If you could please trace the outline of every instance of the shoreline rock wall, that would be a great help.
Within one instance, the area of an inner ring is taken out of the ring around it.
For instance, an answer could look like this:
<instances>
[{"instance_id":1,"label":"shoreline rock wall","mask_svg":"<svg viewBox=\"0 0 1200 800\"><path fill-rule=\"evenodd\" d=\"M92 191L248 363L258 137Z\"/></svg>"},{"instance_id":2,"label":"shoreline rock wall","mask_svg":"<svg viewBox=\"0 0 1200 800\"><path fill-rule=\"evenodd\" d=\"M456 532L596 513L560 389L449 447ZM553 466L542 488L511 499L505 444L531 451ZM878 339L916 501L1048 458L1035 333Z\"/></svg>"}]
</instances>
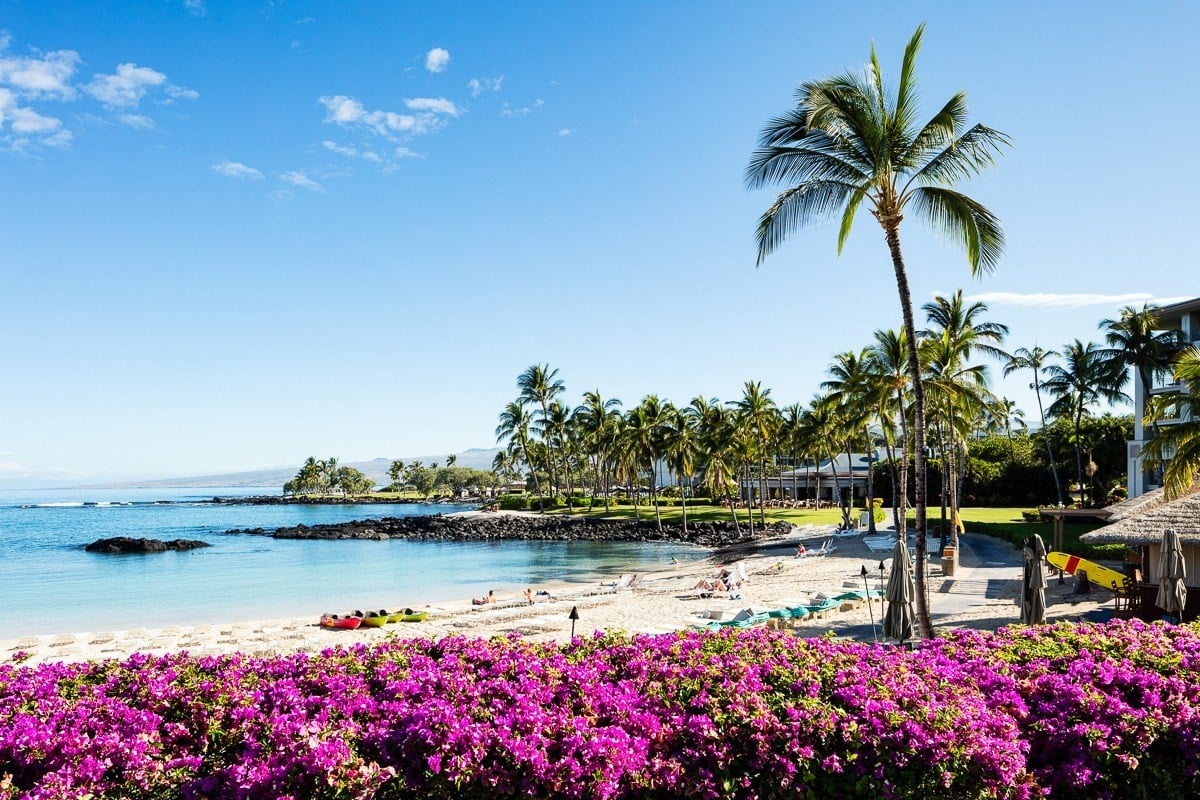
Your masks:
<instances>
[{"instance_id":1,"label":"shoreline rock wall","mask_svg":"<svg viewBox=\"0 0 1200 800\"><path fill-rule=\"evenodd\" d=\"M278 539L351 539L386 540L394 538L424 540L477 541L518 540L583 541L662 541L720 548L749 543L768 536L786 534L792 527L785 522L770 524L765 533L756 528L754 538L749 535L747 527L743 526L739 535L731 523L690 522L686 537L680 524L664 524L661 533L653 520L646 521L582 518L559 515L535 516L502 514L495 516L425 516L354 521L344 523L286 527L271 530L260 528L227 530L226 534L263 535Z\"/></svg>"}]
</instances>

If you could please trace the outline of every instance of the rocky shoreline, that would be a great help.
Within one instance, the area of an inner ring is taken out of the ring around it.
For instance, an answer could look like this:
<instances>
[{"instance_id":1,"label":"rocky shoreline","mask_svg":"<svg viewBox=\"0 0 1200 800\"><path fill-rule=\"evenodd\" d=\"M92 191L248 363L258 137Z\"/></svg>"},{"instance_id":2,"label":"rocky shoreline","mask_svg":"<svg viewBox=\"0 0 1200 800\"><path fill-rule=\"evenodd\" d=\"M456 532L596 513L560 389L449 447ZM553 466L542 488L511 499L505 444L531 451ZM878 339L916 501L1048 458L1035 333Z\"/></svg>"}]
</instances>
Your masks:
<instances>
[{"instance_id":1,"label":"rocky shoreline","mask_svg":"<svg viewBox=\"0 0 1200 800\"><path fill-rule=\"evenodd\" d=\"M85 545L84 549L89 552L109 554L150 553L165 552L169 550L181 551L212 546L208 542L197 540L178 539L166 541L156 539L125 537L112 537L97 540Z\"/></svg>"},{"instance_id":2,"label":"rocky shoreline","mask_svg":"<svg viewBox=\"0 0 1200 800\"><path fill-rule=\"evenodd\" d=\"M278 539L373 540L405 539L455 541L538 540L559 541L659 541L721 548L750 543L762 538L786 534L792 527L786 522L773 523L764 533L758 529L752 538L744 525L739 533L731 523L690 522L686 536L681 525L664 523L660 532L653 520L617 520L574 517L560 515L544 516L499 514L497 515L394 517L314 526L300 525L275 529L232 529L225 532L232 535L262 535Z\"/></svg>"}]
</instances>

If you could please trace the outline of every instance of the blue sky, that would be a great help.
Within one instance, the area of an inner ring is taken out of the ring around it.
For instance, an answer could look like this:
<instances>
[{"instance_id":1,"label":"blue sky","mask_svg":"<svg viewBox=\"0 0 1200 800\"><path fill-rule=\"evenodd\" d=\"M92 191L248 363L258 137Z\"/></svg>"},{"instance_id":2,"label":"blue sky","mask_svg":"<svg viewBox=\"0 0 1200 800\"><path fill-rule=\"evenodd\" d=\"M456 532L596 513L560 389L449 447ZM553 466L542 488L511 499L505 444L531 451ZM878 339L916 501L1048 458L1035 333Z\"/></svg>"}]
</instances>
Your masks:
<instances>
[{"instance_id":1,"label":"blue sky","mask_svg":"<svg viewBox=\"0 0 1200 800\"><path fill-rule=\"evenodd\" d=\"M754 269L753 228L773 193L746 191L741 177L761 124L788 108L797 83L861 67L873 40L890 75L917 23L928 25L918 66L926 114L964 88L973 118L1011 135L1014 144L992 172L962 187L998 214L1008 237L1007 255L994 276L972 281L963 255L910 220L901 231L916 302L963 287L1011 329L1009 348L1100 338L1096 324L1125 304L1199 295L1192 244L1197 116L1197 7L1183 3L939 4L920 10L898 3L546 3L180 2L0 3L0 288L5 367L0 402L0 486L210 473L300 463L308 454L355 460L491 447L497 412L515 395L515 376L535 361L557 366L573 401L591 388L633 404L649 391L683 404L698 393L733 400L746 380L761 380L781 404L811 399L834 353L865 346L876 328L900 326L898 301L883 236L865 212L839 259L833 223L811 229ZM997 389L1036 414L1027 379L1000 381Z\"/></svg>"}]
</instances>

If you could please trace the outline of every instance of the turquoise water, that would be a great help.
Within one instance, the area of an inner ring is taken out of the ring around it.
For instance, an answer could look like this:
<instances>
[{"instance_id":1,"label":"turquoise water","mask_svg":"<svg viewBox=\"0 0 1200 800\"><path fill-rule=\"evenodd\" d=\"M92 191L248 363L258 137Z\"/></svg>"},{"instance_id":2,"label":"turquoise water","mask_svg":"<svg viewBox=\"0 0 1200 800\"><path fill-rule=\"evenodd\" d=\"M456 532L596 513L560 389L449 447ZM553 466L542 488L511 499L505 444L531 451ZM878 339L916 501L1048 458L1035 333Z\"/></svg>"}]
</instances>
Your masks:
<instances>
[{"instance_id":1,"label":"turquoise water","mask_svg":"<svg viewBox=\"0 0 1200 800\"><path fill-rule=\"evenodd\" d=\"M348 611L355 608L393 608L521 589L548 583L594 581L598 575L663 568L675 557L685 561L705 556L707 551L681 545L646 543L532 542L457 543L453 542L275 540L268 537L224 534L227 529L326 523L383 517L449 513L471 507L440 504L351 505L226 505L209 502L214 495L226 497L265 493L260 489L207 489L155 490L78 490L0 491L0 639L42 634L265 619ZM213 546L184 552L116 556L88 553L82 547L93 540L113 536L200 539Z\"/></svg>"}]
</instances>

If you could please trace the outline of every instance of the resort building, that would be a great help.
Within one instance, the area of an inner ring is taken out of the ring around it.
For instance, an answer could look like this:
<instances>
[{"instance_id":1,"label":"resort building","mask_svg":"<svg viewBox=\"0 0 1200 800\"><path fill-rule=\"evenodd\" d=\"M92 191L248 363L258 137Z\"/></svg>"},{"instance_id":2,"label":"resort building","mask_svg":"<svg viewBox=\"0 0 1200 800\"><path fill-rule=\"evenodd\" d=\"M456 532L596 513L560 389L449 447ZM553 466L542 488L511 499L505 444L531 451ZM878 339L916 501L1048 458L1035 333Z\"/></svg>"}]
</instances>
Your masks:
<instances>
[{"instance_id":1,"label":"resort building","mask_svg":"<svg viewBox=\"0 0 1200 800\"><path fill-rule=\"evenodd\" d=\"M884 461L879 452L846 454L802 466L782 468L779 473L765 478L766 496L767 500L792 501L818 501L823 505L837 504L839 497L849 485L854 499L866 497L869 471ZM748 501L762 491L764 481L753 479L741 481L741 499Z\"/></svg>"},{"instance_id":2,"label":"resort building","mask_svg":"<svg viewBox=\"0 0 1200 800\"><path fill-rule=\"evenodd\" d=\"M1133 498L1158 488L1161 472L1148 469L1141 459L1142 450L1153 435L1153 429L1143 424L1147 400L1139 381L1134 380L1134 438L1127 443L1128 498ZM1186 301L1162 307L1158 313L1159 328L1163 330L1181 330L1185 344L1200 344L1200 298ZM1172 374L1156 376L1150 390L1151 396L1181 391L1181 387L1175 383ZM1173 421L1163 421L1161 425L1173 424Z\"/></svg>"}]
</instances>

